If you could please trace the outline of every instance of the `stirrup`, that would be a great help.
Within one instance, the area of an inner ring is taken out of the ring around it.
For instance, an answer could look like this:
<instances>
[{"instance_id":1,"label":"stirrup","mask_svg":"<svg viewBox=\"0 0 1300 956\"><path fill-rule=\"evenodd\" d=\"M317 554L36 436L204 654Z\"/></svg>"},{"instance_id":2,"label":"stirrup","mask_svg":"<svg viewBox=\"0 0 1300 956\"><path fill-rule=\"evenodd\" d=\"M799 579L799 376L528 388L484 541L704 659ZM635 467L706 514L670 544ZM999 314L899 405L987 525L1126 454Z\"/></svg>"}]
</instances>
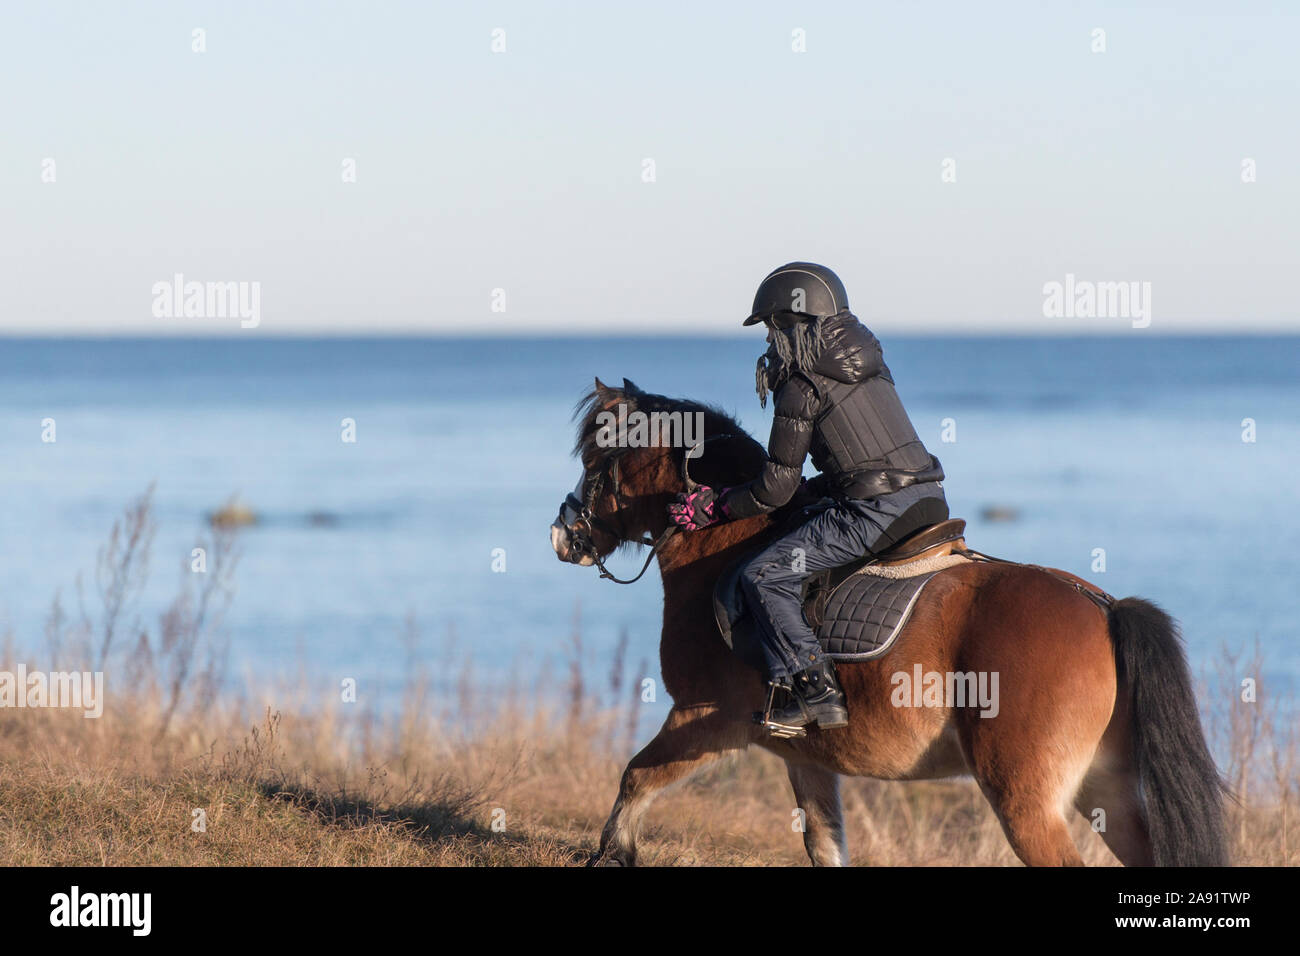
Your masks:
<instances>
[{"instance_id":1,"label":"stirrup","mask_svg":"<svg viewBox=\"0 0 1300 956\"><path fill-rule=\"evenodd\" d=\"M754 714L754 722L762 726L770 736L779 739L793 739L807 736L805 727L785 724L774 722L771 718L777 689L784 686L775 681L770 681L768 697L764 712Z\"/></svg>"}]
</instances>

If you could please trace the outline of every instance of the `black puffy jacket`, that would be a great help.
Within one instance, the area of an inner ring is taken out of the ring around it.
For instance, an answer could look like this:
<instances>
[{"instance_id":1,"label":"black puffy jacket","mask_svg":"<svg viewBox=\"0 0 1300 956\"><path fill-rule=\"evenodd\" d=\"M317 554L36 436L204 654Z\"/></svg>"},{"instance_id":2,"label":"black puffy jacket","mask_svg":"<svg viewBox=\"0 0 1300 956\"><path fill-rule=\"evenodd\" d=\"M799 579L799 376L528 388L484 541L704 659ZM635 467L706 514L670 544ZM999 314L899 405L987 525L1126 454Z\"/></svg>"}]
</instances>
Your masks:
<instances>
[{"instance_id":1,"label":"black puffy jacket","mask_svg":"<svg viewBox=\"0 0 1300 956\"><path fill-rule=\"evenodd\" d=\"M800 484L804 459L811 452L814 465L823 475L817 490L837 498L868 499L916 483L941 481L944 476L938 460L928 453L903 409L877 338L851 314L845 312L825 320L822 350L807 372L794 372L775 392L773 425L767 451L769 459L758 479L730 490L723 502L730 517L741 518L768 512L789 502Z\"/></svg>"}]
</instances>

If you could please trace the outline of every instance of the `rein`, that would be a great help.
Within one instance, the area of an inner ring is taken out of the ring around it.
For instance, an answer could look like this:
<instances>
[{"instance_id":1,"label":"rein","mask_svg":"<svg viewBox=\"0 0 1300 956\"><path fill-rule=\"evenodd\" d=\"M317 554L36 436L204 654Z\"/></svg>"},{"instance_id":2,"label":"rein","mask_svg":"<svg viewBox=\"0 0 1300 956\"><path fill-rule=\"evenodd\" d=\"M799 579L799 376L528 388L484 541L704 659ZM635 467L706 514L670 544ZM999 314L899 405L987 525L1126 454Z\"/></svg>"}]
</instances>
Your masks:
<instances>
[{"instance_id":1,"label":"rein","mask_svg":"<svg viewBox=\"0 0 1300 956\"><path fill-rule=\"evenodd\" d=\"M625 528L615 529L595 513L595 505L599 498L607 471L602 470L586 482L585 500L580 501L573 492L566 497L560 509L560 522L569 533L574 550L581 555L590 555L599 571L599 577L617 584L631 584L637 582L646 572L650 564L680 528L671 522L657 538L651 538L648 534L639 539L628 538ZM631 579L620 579L607 569L590 536L592 528L598 528L623 543L648 544L651 549L640 571ZM728 433L705 438L683 454L681 476L688 495L700 487L689 475L690 452L699 449L702 455L704 443L714 440L735 437ZM617 456L609 469L616 504L620 501L620 480ZM578 517L572 526L563 520L565 506L574 511ZM579 521L586 524L586 531L578 527Z\"/></svg>"}]
</instances>

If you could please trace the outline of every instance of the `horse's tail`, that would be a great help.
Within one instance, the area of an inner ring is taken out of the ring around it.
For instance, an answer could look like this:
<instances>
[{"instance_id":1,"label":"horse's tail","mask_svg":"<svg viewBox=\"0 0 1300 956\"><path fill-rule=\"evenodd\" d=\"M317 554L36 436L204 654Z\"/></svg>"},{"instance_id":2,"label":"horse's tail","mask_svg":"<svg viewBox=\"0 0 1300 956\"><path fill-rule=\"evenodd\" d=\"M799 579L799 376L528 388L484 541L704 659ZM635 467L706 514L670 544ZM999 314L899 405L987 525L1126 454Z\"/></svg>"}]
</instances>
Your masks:
<instances>
[{"instance_id":1,"label":"horse's tail","mask_svg":"<svg viewBox=\"0 0 1300 956\"><path fill-rule=\"evenodd\" d=\"M1115 601L1108 611L1108 624L1119 672L1119 687L1131 693L1131 726L1144 815L1156 866L1223 866L1229 863L1224 815L1225 788L1203 735L1189 671L1177 625L1162 609L1144 599L1130 597Z\"/></svg>"}]
</instances>

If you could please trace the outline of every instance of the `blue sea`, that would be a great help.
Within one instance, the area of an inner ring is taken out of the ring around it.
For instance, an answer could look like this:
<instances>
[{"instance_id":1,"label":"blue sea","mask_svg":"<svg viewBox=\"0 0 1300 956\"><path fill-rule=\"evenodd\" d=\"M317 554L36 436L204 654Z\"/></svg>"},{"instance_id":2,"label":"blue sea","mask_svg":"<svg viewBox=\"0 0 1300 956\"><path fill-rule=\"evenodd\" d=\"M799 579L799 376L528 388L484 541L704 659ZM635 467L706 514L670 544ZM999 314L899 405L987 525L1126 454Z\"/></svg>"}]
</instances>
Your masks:
<instances>
[{"instance_id":1,"label":"blue sea","mask_svg":"<svg viewBox=\"0 0 1300 956\"><path fill-rule=\"evenodd\" d=\"M236 588L225 622L231 677L262 682L303 666L322 679L356 678L362 688L391 693L409 674L413 623L416 659L446 677L448 637L482 683L546 692L564 679L569 642L578 626L592 679L606 674L621 634L627 634L629 667L656 678L662 594L656 574L623 588L555 559L547 532L560 500L577 479L571 413L594 377L720 405L765 442L771 419L751 390L757 338L270 339L0 339L0 631L37 662L54 594L75 612L78 574L93 618L96 555L123 506L154 483L157 528L149 580L127 617L149 629L176 592L209 512L237 494L261 519L241 533ZM1208 673L1221 648L1261 645L1274 686L1295 688L1300 665L1296 626L1300 614L1300 337L1159 338L1136 333L1118 338L886 338L886 358L921 437L944 464L952 513L967 520L970 546L994 555L1064 568L1089 578L1113 594L1153 598L1181 620L1197 673ZM1013 521L982 518L989 508L1013 510ZM44 419L56 420L56 442L42 442ZM618 554L616 571L640 566L633 554ZM356 442L342 441L343 419L355 421ZM504 549L505 572L493 571L494 549Z\"/></svg>"}]
</instances>

